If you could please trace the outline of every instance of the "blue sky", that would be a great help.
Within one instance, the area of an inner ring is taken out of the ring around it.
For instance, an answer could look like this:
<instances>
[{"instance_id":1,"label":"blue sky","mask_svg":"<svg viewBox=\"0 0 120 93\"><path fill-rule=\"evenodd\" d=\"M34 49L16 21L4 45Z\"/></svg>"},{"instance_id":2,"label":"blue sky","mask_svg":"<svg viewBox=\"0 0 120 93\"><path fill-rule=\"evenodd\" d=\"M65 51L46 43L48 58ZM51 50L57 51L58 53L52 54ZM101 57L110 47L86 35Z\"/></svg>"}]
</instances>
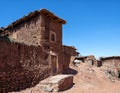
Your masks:
<instances>
[{"instance_id":1,"label":"blue sky","mask_svg":"<svg viewBox=\"0 0 120 93\"><path fill-rule=\"evenodd\" d=\"M120 55L120 0L0 0L0 12L1 10L0 17L0 27L4 27L8 25L12 22L35 10L38 10L42 8L45 8L49 10L58 16L66 20L67 22L68 23L63 26L63 44L75 46L81 54L82 55L95 55L96 57L107 56Z\"/></svg>"}]
</instances>

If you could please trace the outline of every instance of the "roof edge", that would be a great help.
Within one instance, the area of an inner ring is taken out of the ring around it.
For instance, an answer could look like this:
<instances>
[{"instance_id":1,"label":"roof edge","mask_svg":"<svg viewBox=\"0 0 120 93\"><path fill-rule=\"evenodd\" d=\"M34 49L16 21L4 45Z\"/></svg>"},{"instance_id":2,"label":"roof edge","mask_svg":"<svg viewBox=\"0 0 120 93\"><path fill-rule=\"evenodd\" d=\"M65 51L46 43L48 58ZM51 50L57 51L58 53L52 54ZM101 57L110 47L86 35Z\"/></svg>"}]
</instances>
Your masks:
<instances>
[{"instance_id":1,"label":"roof edge","mask_svg":"<svg viewBox=\"0 0 120 93\"><path fill-rule=\"evenodd\" d=\"M104 60L114 58L120 58L120 56L110 56L108 57L101 57L100 60Z\"/></svg>"},{"instance_id":2,"label":"roof edge","mask_svg":"<svg viewBox=\"0 0 120 93\"><path fill-rule=\"evenodd\" d=\"M47 14L49 18L50 16L53 20L57 20L59 23L66 24L66 21L62 19L55 15L51 12L46 9L39 9L41 10L36 10L33 12L31 12L27 15L26 15L19 19L15 21L6 27L5 30L11 28L12 28L17 25L18 25L27 20L39 14Z\"/></svg>"}]
</instances>

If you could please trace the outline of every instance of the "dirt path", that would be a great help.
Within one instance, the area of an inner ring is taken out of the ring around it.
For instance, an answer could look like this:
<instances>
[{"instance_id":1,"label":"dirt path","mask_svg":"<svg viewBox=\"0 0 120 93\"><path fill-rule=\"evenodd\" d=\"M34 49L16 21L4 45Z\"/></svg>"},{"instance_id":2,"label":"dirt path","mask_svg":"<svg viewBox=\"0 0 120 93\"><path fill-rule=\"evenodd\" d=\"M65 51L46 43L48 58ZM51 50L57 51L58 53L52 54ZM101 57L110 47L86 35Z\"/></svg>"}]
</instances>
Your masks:
<instances>
[{"instance_id":1,"label":"dirt path","mask_svg":"<svg viewBox=\"0 0 120 93\"><path fill-rule=\"evenodd\" d=\"M115 82L113 82L106 77L104 72L100 69L102 68L92 67L92 68L88 66L85 64L82 64L78 65L78 67L73 66L69 66L73 69L74 69L74 74L75 74L76 71L76 75L74 75L74 79L74 83L73 87L65 91L61 92L56 92L59 93L120 93L120 81L115 80ZM39 89L39 87L36 87L38 86L40 85L38 85L35 87L21 91L22 92L11 92L14 93L48 93L46 92L45 92Z\"/></svg>"},{"instance_id":2,"label":"dirt path","mask_svg":"<svg viewBox=\"0 0 120 93\"><path fill-rule=\"evenodd\" d=\"M80 64L82 65L78 65L78 67L74 67L72 66L70 67L74 69L79 72L74 76L74 81L75 85L70 89L66 91L60 93L120 93L120 81L117 81L117 80L114 82L113 82L107 78L106 77L104 73L101 69L102 68L92 67L92 68L87 66L86 64Z\"/></svg>"}]
</instances>

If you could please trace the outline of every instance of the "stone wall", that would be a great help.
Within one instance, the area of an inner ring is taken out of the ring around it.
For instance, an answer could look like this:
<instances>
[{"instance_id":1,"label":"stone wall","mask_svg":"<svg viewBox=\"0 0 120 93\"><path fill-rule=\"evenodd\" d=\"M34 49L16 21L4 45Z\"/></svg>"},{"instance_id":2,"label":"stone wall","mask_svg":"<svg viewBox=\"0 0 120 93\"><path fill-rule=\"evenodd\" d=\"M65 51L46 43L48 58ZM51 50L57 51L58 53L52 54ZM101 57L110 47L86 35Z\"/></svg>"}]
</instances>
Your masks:
<instances>
[{"instance_id":1,"label":"stone wall","mask_svg":"<svg viewBox=\"0 0 120 93\"><path fill-rule=\"evenodd\" d=\"M49 21L49 27L50 35L52 34L50 33L54 33L55 35L55 41L51 41L51 38L50 37L52 36L49 36L50 44L50 50L55 54L53 55L57 56L57 73L61 73L62 71L63 66L62 65L63 60L62 53L62 25L60 23L52 22L54 21Z\"/></svg>"},{"instance_id":2,"label":"stone wall","mask_svg":"<svg viewBox=\"0 0 120 93\"><path fill-rule=\"evenodd\" d=\"M52 51L57 57L57 73L61 73L62 71L62 60L63 62L62 54L62 50L61 52L62 48L62 23L59 23L54 20L50 20L50 17L49 17L44 14L39 14L35 16L28 20L27 20L24 22L18 25L13 28L9 29L11 28L5 30L5 33L6 31L9 37L12 41L24 43L28 45L32 45L37 46L37 45L41 46L41 47L44 51L48 52ZM54 32L56 35L56 40L55 42L51 42L50 39L51 32ZM51 63L51 60L49 60L49 63Z\"/></svg>"},{"instance_id":3,"label":"stone wall","mask_svg":"<svg viewBox=\"0 0 120 93\"><path fill-rule=\"evenodd\" d=\"M120 57L119 59L117 58L112 58L110 59L106 59L102 61L102 65L110 68L120 68Z\"/></svg>"},{"instance_id":4,"label":"stone wall","mask_svg":"<svg viewBox=\"0 0 120 93\"><path fill-rule=\"evenodd\" d=\"M49 54L43 50L40 46L30 46L23 44L16 43L12 42L7 38L5 40L5 37L3 41L3 39L0 39L0 93L7 93L9 91L18 91L26 88L31 87L38 83L41 80L49 76L51 72L50 68L49 67Z\"/></svg>"},{"instance_id":5,"label":"stone wall","mask_svg":"<svg viewBox=\"0 0 120 93\"><path fill-rule=\"evenodd\" d=\"M63 56L63 74L71 73L69 71L70 60L71 56L71 55L64 53Z\"/></svg>"},{"instance_id":6,"label":"stone wall","mask_svg":"<svg viewBox=\"0 0 120 93\"><path fill-rule=\"evenodd\" d=\"M28 20L22 22L21 24L17 25L13 28L9 28L4 31L7 32L8 36L14 40L14 41L24 43L28 45L41 45L41 40L44 35L42 35L43 31L41 30L45 30L45 27L43 21L42 23L43 19L40 15L36 15L36 16Z\"/></svg>"},{"instance_id":7,"label":"stone wall","mask_svg":"<svg viewBox=\"0 0 120 93\"><path fill-rule=\"evenodd\" d=\"M116 78L120 77L120 57L116 57L118 56L114 57L111 57L101 58L102 66L105 68L103 69L110 72L114 72L114 77L116 77Z\"/></svg>"},{"instance_id":8,"label":"stone wall","mask_svg":"<svg viewBox=\"0 0 120 93\"><path fill-rule=\"evenodd\" d=\"M0 85L1 83L0 88L1 93L5 90L7 90L5 92L16 90L20 90L29 87L33 86L39 81L45 78L50 75L52 75L52 72L56 73L54 75L58 74L63 72L63 65L65 70L70 67L69 66L71 54L75 50L71 48L69 54L69 49L64 51L63 49L62 42L62 24L65 24L66 22L48 11L44 9L40 11L36 11L14 22L7 27L2 31L1 29L0 32L0 38L3 40L0 40ZM54 42L51 42L51 35L52 31L54 33L56 38Z\"/></svg>"},{"instance_id":9,"label":"stone wall","mask_svg":"<svg viewBox=\"0 0 120 93\"><path fill-rule=\"evenodd\" d=\"M96 59L93 55L88 55L90 56L84 56L76 57L75 59L79 61L80 62L86 63L88 66L98 66L98 63Z\"/></svg>"},{"instance_id":10,"label":"stone wall","mask_svg":"<svg viewBox=\"0 0 120 93\"><path fill-rule=\"evenodd\" d=\"M75 48L70 46L65 46L64 44L63 49L63 73L70 73L69 67L70 63L72 63L74 60L77 55L78 57L78 51L77 53Z\"/></svg>"}]
</instances>

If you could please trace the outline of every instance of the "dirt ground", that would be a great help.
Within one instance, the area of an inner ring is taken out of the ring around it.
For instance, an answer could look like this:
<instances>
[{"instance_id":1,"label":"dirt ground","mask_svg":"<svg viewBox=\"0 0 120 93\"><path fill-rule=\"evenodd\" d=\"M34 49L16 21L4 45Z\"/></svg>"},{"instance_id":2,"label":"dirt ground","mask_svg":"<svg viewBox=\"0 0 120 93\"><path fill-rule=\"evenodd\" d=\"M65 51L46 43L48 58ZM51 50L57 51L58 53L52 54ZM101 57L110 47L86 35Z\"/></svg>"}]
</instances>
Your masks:
<instances>
[{"instance_id":1,"label":"dirt ground","mask_svg":"<svg viewBox=\"0 0 120 93\"><path fill-rule=\"evenodd\" d=\"M83 64L78 65L78 67L74 67L72 66L70 67L74 69L78 72L77 73L74 77L74 84L75 82L74 86L70 89L66 91L60 93L120 93L120 81L119 81L115 79L111 81L111 79L107 78L104 72L103 70L102 72L102 68L94 67L92 67L92 68L83 63Z\"/></svg>"},{"instance_id":2,"label":"dirt ground","mask_svg":"<svg viewBox=\"0 0 120 93\"><path fill-rule=\"evenodd\" d=\"M77 66L71 66L69 67L73 70L73 74L75 74L74 77L74 85L72 86L73 87L65 91L59 92L56 93L120 93L120 81L117 80L113 78L111 79L106 76L104 71L102 70L102 66L101 68L95 67L90 67L86 64L84 63L80 63L82 64L78 64ZM14 93L48 93L41 90L37 87L32 87L34 88L27 89L20 92L11 92Z\"/></svg>"}]
</instances>

